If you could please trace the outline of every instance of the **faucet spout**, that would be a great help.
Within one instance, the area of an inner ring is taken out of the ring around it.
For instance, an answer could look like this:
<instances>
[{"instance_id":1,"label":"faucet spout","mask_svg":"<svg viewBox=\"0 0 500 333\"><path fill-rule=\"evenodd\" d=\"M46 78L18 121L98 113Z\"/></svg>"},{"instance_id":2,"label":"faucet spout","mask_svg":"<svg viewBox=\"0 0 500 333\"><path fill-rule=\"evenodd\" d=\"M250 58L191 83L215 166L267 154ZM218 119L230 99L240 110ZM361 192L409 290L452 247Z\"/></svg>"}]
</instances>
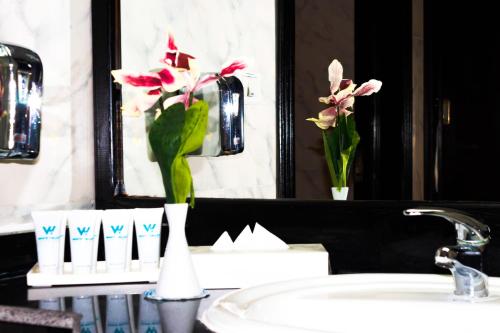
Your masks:
<instances>
[{"instance_id":1,"label":"faucet spout","mask_svg":"<svg viewBox=\"0 0 500 333\"><path fill-rule=\"evenodd\" d=\"M439 208L420 207L416 208L403 210L403 214L407 216L434 216L441 217L454 224L457 234L457 244L477 246L480 250L483 250L485 245L489 243L490 237L490 228L475 218L468 215L463 212L447 208Z\"/></svg>"},{"instance_id":2,"label":"faucet spout","mask_svg":"<svg viewBox=\"0 0 500 333\"><path fill-rule=\"evenodd\" d=\"M462 245L458 245L454 246L447 246L439 248L436 253L435 260L436 265L450 270L453 276L455 284L455 295L462 296L466 296L470 298L478 298L488 296L487 279L487 275L471 267L464 265L456 259L463 254L470 255L471 251L473 256L478 250L476 248Z\"/></svg>"}]
</instances>

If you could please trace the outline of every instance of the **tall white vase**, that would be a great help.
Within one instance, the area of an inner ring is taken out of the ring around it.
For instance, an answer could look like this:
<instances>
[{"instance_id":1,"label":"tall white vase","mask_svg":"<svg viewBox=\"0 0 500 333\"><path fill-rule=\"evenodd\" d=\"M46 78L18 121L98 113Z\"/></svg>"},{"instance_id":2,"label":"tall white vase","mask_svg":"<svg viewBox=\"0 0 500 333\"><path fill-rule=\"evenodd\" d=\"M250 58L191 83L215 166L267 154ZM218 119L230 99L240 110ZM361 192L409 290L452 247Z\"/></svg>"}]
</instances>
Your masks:
<instances>
[{"instance_id":1,"label":"tall white vase","mask_svg":"<svg viewBox=\"0 0 500 333\"><path fill-rule=\"evenodd\" d=\"M167 244L156 289L156 296L158 299L171 300L178 300L198 298L203 296L203 291L199 284L195 270L192 261L185 233L185 225L188 207L187 203L179 204L165 204L165 208L169 229Z\"/></svg>"},{"instance_id":2,"label":"tall white vase","mask_svg":"<svg viewBox=\"0 0 500 333\"><path fill-rule=\"evenodd\" d=\"M347 199L349 187L341 187L340 190L336 187L332 187L331 189L333 198L335 200L345 200Z\"/></svg>"}]
</instances>

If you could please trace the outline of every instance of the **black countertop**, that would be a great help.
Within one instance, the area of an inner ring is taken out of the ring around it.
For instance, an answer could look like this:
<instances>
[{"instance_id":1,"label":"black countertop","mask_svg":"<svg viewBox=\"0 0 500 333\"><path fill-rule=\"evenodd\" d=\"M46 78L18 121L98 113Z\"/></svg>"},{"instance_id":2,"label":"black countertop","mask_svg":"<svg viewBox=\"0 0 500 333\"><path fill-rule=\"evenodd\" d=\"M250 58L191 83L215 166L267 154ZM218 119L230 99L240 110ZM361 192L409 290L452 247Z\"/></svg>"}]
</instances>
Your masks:
<instances>
[{"instance_id":1,"label":"black countertop","mask_svg":"<svg viewBox=\"0 0 500 333\"><path fill-rule=\"evenodd\" d=\"M33 309L64 311L81 315L81 331L86 333L113 332L125 333L129 332L148 333L162 332L179 333L187 333L210 332L199 320L202 313L213 301L231 290L208 290L209 297L200 300L176 302L152 302L145 299L143 295L144 291L154 288L154 284L133 284L86 286L39 288L27 288L25 276L0 280L0 313L4 305ZM25 312L16 317L18 323L0 321L0 332L24 333L33 332L71 332L71 330L58 328L23 324ZM45 321L51 312L42 312Z\"/></svg>"},{"instance_id":2,"label":"black countertop","mask_svg":"<svg viewBox=\"0 0 500 333\"><path fill-rule=\"evenodd\" d=\"M490 276L500 276L500 207L499 203L433 202L397 202L357 201L347 202L282 200L235 200L221 202L207 200L198 202L196 209L189 211L186 229L189 244L194 246L213 244L223 231L228 231L233 240L245 226L257 222L289 244L312 243L322 243L329 253L333 274L352 273L432 273L447 274L446 270L434 266L435 251L441 246L456 244L456 233L452 224L439 217L406 217L402 215L403 209L421 206L438 206L463 210L490 226L492 238L483 256L483 271ZM88 296L97 300L95 307L99 309L100 322L104 330L106 323L107 302L109 293L71 294L36 299L32 299L24 278L4 278L24 274L36 261L36 244L33 233L4 236L0 245L0 305L10 305L34 308L59 304L68 311L73 310L75 297ZM138 293L125 297L131 299L129 322L137 326L141 302ZM43 332L47 331L3 329L0 325L0 332ZM162 249L165 245L168 227L164 224L162 234ZM206 332L201 324L195 321L194 332ZM99 260L103 260L104 255L102 240L99 251ZM211 297L200 302L199 309L215 298ZM69 261L69 247L67 243L65 261ZM49 300L58 297L64 299L59 302ZM115 295L131 294L127 292ZM129 289L136 288L128 285Z\"/></svg>"}]
</instances>

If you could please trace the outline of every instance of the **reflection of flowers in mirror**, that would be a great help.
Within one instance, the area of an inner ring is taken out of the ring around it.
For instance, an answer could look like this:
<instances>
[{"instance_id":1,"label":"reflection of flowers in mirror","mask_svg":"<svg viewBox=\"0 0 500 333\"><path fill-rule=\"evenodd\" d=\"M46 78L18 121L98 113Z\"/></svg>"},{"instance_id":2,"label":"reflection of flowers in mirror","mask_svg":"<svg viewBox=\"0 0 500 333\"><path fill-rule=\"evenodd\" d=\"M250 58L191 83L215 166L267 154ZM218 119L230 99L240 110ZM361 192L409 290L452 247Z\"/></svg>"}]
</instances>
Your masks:
<instances>
[{"instance_id":1,"label":"reflection of flowers in mirror","mask_svg":"<svg viewBox=\"0 0 500 333\"><path fill-rule=\"evenodd\" d=\"M333 187L340 191L341 187L346 187L350 169L354 158L357 145L360 139L359 135L356 130L354 118L352 115L355 97L360 96L367 96L379 91L383 82L373 79L364 83L356 89L356 85L352 80L343 78L343 67L336 58L328 67L328 72L330 84L330 95L326 97L320 97L319 101L330 106L318 113L318 118L310 118L306 119L313 122L322 130L322 134L326 159Z\"/></svg>"},{"instance_id":2,"label":"reflection of flowers in mirror","mask_svg":"<svg viewBox=\"0 0 500 333\"><path fill-rule=\"evenodd\" d=\"M230 62L217 73L211 73L202 75L196 58L190 54L179 51L173 36L169 33L164 57L160 59L159 68L151 70L145 73L132 72L123 70L113 70L112 74L118 83L144 89L144 93L122 107L122 111L130 115L150 110L155 115L155 119L149 130L148 138L162 174L163 182L168 203L184 203L189 195L191 199L191 204L194 205L194 189L190 169L186 159L186 155L198 149L202 144L206 132L208 115L208 106L205 101L197 99L193 96L195 92L209 84L213 84L235 74L239 70L246 68L245 62L238 60Z\"/></svg>"}]
</instances>

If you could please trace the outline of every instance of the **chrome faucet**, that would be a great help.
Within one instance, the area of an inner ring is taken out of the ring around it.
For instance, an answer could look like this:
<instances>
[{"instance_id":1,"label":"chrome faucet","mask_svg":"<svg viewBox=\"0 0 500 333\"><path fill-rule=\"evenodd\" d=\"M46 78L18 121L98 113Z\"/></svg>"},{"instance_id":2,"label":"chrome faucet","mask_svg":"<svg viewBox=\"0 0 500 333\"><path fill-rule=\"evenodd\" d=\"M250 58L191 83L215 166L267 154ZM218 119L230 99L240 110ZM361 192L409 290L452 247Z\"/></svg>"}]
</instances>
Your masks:
<instances>
[{"instance_id":1,"label":"chrome faucet","mask_svg":"<svg viewBox=\"0 0 500 333\"><path fill-rule=\"evenodd\" d=\"M435 256L435 264L440 267L449 269L453 276L455 284L455 295L464 296L471 298L482 297L488 296L487 281L487 275L476 269L459 262L460 258L481 257L484 248L490 239L490 228L476 219L460 211L446 208L435 208L421 207L417 208L404 210L403 214L407 216L435 216L442 217L452 223L453 223L457 232L457 245L451 246L445 246L438 249Z\"/></svg>"}]
</instances>

